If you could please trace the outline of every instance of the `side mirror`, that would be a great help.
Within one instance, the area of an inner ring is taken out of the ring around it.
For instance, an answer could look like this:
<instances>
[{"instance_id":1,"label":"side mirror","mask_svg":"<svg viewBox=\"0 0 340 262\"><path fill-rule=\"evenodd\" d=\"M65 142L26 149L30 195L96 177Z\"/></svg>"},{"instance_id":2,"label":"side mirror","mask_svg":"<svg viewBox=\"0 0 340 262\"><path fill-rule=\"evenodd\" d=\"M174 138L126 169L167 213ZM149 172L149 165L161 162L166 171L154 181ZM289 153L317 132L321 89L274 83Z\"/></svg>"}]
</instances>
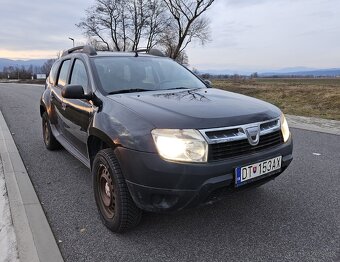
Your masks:
<instances>
[{"instance_id":1,"label":"side mirror","mask_svg":"<svg viewBox=\"0 0 340 262\"><path fill-rule=\"evenodd\" d=\"M205 79L204 81L208 86L212 86L212 82L209 80Z\"/></svg>"},{"instance_id":2,"label":"side mirror","mask_svg":"<svg viewBox=\"0 0 340 262\"><path fill-rule=\"evenodd\" d=\"M61 93L62 97L72 99L91 99L91 97L93 96L84 94L84 90L82 86L80 85L67 85L64 87L63 88Z\"/></svg>"}]
</instances>

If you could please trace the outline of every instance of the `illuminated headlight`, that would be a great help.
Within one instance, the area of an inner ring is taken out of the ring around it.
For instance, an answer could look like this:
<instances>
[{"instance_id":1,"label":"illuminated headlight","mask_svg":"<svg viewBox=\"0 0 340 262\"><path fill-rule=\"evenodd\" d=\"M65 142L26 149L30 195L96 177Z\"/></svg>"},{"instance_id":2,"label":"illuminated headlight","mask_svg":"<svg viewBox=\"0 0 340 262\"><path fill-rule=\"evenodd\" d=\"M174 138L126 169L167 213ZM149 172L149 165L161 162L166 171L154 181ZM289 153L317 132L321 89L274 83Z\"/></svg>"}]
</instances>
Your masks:
<instances>
[{"instance_id":1,"label":"illuminated headlight","mask_svg":"<svg viewBox=\"0 0 340 262\"><path fill-rule=\"evenodd\" d=\"M284 142L287 142L290 136L290 133L287 121L283 113L281 116L281 130L283 137Z\"/></svg>"},{"instance_id":2,"label":"illuminated headlight","mask_svg":"<svg viewBox=\"0 0 340 262\"><path fill-rule=\"evenodd\" d=\"M184 130L176 129L155 129L151 131L157 150L161 157L168 160L190 162L207 162L208 148L207 143L202 136L197 130L188 129Z\"/></svg>"}]
</instances>

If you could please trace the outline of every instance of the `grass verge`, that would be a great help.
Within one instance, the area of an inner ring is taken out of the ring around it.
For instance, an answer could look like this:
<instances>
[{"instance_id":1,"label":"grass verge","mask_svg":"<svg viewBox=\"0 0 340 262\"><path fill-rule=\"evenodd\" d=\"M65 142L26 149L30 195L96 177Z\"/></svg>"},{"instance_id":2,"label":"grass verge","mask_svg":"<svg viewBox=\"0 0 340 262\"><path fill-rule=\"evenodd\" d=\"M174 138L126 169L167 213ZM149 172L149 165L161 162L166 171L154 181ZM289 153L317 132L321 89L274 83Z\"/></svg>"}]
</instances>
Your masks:
<instances>
[{"instance_id":1,"label":"grass verge","mask_svg":"<svg viewBox=\"0 0 340 262\"><path fill-rule=\"evenodd\" d=\"M327 119L340 120L340 79L260 79L234 80L229 79L225 80L213 80L212 82L214 87L229 91L235 92L261 99L271 103L279 107L286 114L323 118Z\"/></svg>"}]
</instances>

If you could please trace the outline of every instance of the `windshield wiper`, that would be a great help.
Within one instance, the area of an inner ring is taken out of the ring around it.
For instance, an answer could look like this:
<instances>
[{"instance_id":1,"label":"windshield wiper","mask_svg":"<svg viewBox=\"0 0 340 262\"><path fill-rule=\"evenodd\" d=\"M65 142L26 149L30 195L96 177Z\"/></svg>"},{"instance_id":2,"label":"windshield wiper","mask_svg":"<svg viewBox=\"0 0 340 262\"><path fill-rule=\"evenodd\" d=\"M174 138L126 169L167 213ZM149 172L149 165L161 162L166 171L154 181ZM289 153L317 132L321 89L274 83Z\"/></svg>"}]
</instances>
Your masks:
<instances>
[{"instance_id":1,"label":"windshield wiper","mask_svg":"<svg viewBox=\"0 0 340 262\"><path fill-rule=\"evenodd\" d=\"M114 91L108 93L108 95L117 94L128 93L137 92L152 91L154 90L142 89L138 89L138 88L136 89L126 89Z\"/></svg>"},{"instance_id":2,"label":"windshield wiper","mask_svg":"<svg viewBox=\"0 0 340 262\"><path fill-rule=\"evenodd\" d=\"M174 88L170 88L165 90L170 90L183 89L191 89L193 88L185 87L178 87Z\"/></svg>"}]
</instances>

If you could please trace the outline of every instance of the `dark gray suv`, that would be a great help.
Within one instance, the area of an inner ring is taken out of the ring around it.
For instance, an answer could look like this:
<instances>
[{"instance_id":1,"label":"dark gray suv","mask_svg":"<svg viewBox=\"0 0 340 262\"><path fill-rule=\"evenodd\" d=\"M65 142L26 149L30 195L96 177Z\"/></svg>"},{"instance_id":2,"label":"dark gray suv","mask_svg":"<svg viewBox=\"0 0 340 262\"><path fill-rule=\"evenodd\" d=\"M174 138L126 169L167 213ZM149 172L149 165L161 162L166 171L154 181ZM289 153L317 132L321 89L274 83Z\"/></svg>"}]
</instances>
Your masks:
<instances>
[{"instance_id":1,"label":"dark gray suv","mask_svg":"<svg viewBox=\"0 0 340 262\"><path fill-rule=\"evenodd\" d=\"M286 169L292 160L292 139L285 117L277 107L259 100L238 94L215 89L187 69L153 49L142 52L98 52L88 45L67 50L53 65L40 104L44 141L47 149L52 150L63 147L92 170L94 196L104 224L114 232L121 232L138 224L143 210L158 212L168 212L212 202L222 198L232 192L260 185L276 177Z\"/></svg>"}]
</instances>

